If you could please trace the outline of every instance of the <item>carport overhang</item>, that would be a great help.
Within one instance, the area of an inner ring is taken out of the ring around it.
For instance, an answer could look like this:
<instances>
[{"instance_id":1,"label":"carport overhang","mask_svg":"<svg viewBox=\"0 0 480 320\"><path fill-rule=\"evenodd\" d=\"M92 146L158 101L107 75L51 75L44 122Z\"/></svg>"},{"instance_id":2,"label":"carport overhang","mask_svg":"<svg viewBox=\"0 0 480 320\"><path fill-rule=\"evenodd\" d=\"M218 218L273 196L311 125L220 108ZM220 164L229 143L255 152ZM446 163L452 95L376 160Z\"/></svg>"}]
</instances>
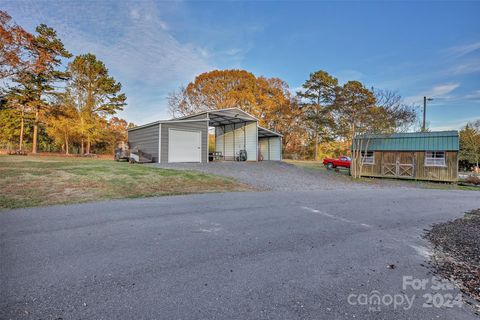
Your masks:
<instances>
[{"instance_id":1,"label":"carport overhang","mask_svg":"<svg viewBox=\"0 0 480 320\"><path fill-rule=\"evenodd\" d=\"M252 122L258 122L258 119L244 111L237 108L230 108L228 109L223 109L203 112L192 115L174 119L171 121L179 121L197 119L200 121L204 119L208 120L208 125L211 127L218 127L227 125L238 124L243 124L245 125ZM283 135L268 129L258 126L258 138L277 137L283 137ZM204 118L199 118L197 117L204 115Z\"/></svg>"},{"instance_id":2,"label":"carport overhang","mask_svg":"<svg viewBox=\"0 0 480 320\"><path fill-rule=\"evenodd\" d=\"M258 127L258 138L278 137L282 138L284 136L278 133L262 127Z\"/></svg>"},{"instance_id":3,"label":"carport overhang","mask_svg":"<svg viewBox=\"0 0 480 320\"><path fill-rule=\"evenodd\" d=\"M209 126L214 127L235 124L245 124L258 121L256 118L241 110L237 109L226 109L222 110L210 111L205 114L209 122Z\"/></svg>"}]
</instances>

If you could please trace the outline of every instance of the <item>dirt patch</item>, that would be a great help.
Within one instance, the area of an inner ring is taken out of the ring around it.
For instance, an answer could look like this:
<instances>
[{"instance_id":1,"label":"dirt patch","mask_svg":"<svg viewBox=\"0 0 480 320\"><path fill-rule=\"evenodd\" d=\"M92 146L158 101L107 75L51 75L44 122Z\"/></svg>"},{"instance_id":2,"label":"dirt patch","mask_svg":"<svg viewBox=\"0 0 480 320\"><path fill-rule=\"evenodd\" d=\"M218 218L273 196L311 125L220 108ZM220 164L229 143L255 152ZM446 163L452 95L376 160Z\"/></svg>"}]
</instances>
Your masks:
<instances>
[{"instance_id":1,"label":"dirt patch","mask_svg":"<svg viewBox=\"0 0 480 320\"><path fill-rule=\"evenodd\" d=\"M462 292L472 299L472 301L465 301L473 306L476 314L480 316L480 208L466 213L464 217L448 222L435 225L425 236L434 245L434 253L432 256L432 264L436 271L439 275L456 283Z\"/></svg>"}]
</instances>

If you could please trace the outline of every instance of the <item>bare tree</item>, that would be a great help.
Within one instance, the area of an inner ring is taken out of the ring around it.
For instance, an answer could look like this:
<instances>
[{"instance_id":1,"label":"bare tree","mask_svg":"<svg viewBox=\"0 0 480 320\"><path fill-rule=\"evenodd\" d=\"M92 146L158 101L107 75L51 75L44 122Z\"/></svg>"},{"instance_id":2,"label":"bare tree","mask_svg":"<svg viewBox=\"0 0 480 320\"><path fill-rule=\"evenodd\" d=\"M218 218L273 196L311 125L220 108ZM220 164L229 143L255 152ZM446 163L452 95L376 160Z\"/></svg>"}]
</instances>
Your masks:
<instances>
[{"instance_id":1,"label":"bare tree","mask_svg":"<svg viewBox=\"0 0 480 320\"><path fill-rule=\"evenodd\" d=\"M403 102L403 98L398 92L382 89L372 88L372 91L376 99L376 105L382 108L386 111L382 120L385 121L385 128L398 132L404 132L410 129L417 119L417 115L414 105L408 105Z\"/></svg>"}]
</instances>

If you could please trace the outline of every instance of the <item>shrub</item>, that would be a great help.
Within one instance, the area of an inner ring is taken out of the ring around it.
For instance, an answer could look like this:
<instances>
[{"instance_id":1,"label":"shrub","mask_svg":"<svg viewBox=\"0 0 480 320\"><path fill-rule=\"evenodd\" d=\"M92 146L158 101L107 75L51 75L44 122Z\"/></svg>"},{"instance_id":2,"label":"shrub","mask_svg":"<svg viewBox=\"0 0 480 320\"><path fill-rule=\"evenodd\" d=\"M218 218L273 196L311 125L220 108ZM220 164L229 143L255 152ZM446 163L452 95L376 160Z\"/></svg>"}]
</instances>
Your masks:
<instances>
[{"instance_id":1,"label":"shrub","mask_svg":"<svg viewBox=\"0 0 480 320\"><path fill-rule=\"evenodd\" d=\"M466 178L465 182L468 183L476 185L480 185L480 179L479 177L474 175L471 175Z\"/></svg>"}]
</instances>

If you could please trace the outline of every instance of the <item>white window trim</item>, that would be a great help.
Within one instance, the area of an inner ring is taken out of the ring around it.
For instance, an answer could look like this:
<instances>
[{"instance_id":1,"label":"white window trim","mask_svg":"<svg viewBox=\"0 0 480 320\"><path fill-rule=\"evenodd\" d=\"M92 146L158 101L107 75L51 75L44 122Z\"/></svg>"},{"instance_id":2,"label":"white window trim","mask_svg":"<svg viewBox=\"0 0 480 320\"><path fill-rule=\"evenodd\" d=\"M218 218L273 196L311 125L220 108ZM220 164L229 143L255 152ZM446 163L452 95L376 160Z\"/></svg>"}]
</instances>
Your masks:
<instances>
[{"instance_id":1,"label":"white window trim","mask_svg":"<svg viewBox=\"0 0 480 320\"><path fill-rule=\"evenodd\" d=\"M427 167L447 167L446 160L446 151L426 151L425 153L425 157L424 166ZM441 158L431 157L427 157L428 152L429 153L443 153L445 157ZM439 164L440 163L435 163L439 160L443 160L443 162Z\"/></svg>"},{"instance_id":2,"label":"white window trim","mask_svg":"<svg viewBox=\"0 0 480 320\"><path fill-rule=\"evenodd\" d=\"M362 151L361 153L361 157L362 165L374 165L375 163L375 152L373 151L366 151L368 152ZM370 157L365 156L362 154L370 152L372 153L372 156Z\"/></svg>"}]
</instances>

